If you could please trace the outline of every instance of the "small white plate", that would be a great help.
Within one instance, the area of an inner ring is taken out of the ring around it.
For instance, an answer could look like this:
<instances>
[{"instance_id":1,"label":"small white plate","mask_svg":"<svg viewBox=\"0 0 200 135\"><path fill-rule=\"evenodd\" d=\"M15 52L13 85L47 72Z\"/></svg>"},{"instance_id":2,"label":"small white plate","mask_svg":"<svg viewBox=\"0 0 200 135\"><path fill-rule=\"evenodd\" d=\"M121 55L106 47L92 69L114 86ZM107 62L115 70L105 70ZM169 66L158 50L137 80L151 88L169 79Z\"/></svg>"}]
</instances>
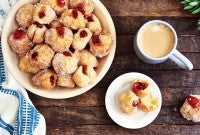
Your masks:
<instances>
[{"instance_id":1,"label":"small white plate","mask_svg":"<svg viewBox=\"0 0 200 135\"><path fill-rule=\"evenodd\" d=\"M105 99L105 103L107 111L109 115L112 119L114 122L123 127L131 129L136 129L144 127L149 124L156 118L160 111L162 102L162 98L159 87L157 85L151 78L145 75L140 73L133 72L131 73L127 73L120 76L113 81L110 85L107 91ZM128 115L122 112L120 109L118 101L118 96L120 92L131 90L131 85L134 79L137 79L148 80L151 85L150 96L152 97L159 98L158 107L156 110L146 113L148 112L143 112L142 110L138 108L136 112L131 115Z\"/></svg>"}]
</instances>

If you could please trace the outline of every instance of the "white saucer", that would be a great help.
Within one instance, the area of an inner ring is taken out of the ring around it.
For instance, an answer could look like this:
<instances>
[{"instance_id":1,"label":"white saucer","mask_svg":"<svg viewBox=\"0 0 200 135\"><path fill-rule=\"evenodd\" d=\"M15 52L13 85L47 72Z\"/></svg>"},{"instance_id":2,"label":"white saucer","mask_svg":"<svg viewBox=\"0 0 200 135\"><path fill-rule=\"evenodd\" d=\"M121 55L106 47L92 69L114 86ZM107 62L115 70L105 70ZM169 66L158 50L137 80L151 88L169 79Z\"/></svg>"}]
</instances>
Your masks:
<instances>
[{"instance_id":1,"label":"white saucer","mask_svg":"<svg viewBox=\"0 0 200 135\"><path fill-rule=\"evenodd\" d=\"M114 122L123 127L131 129L136 129L144 127L151 123L157 116L159 114L161 107L162 102L162 98L159 87L157 85L151 78L145 75L140 73L133 72L131 73L127 73L120 76L113 81L110 85L107 91L105 99L105 103L107 111L110 117L111 117ZM149 112L148 113L144 112L138 108L136 113L131 114L133 115L128 115L122 112L120 109L118 102L118 95L123 91L131 90L131 85L134 79L138 79L147 80L151 83L151 88L152 86L150 93L151 97L159 98L158 107L156 110Z\"/></svg>"}]
</instances>

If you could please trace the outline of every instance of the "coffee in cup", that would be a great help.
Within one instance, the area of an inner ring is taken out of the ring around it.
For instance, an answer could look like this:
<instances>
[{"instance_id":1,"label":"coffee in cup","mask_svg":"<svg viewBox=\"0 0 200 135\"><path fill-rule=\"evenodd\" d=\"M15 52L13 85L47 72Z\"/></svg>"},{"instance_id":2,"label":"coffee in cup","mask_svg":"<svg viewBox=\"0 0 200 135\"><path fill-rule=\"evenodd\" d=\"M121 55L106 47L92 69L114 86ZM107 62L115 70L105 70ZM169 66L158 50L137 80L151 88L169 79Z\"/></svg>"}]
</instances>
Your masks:
<instances>
[{"instance_id":1,"label":"coffee in cup","mask_svg":"<svg viewBox=\"0 0 200 135\"><path fill-rule=\"evenodd\" d=\"M191 70L193 69L193 64L182 54L176 49L177 45L177 39L178 41L177 35L174 29L169 23L159 20L154 20L146 23L141 27L136 35L134 43L134 49L137 56L142 60L147 63L151 64L155 64L163 62L168 59L170 59L173 61L179 66L184 69Z\"/></svg>"},{"instance_id":2,"label":"coffee in cup","mask_svg":"<svg viewBox=\"0 0 200 135\"><path fill-rule=\"evenodd\" d=\"M142 51L146 54L152 57L157 58L163 57L167 55L172 50L174 45L175 39L173 32L166 26L160 23L154 23L146 26L143 30L141 36L139 40Z\"/></svg>"}]
</instances>

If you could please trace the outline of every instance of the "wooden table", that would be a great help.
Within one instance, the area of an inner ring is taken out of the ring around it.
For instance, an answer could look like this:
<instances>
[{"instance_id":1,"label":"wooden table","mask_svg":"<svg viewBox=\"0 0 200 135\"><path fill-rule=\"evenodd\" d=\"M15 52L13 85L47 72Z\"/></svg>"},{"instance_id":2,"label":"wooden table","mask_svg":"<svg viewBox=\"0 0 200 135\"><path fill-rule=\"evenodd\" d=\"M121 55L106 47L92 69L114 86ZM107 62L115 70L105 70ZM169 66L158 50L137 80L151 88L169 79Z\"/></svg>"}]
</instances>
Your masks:
<instances>
[{"instance_id":1,"label":"wooden table","mask_svg":"<svg viewBox=\"0 0 200 135\"><path fill-rule=\"evenodd\" d=\"M191 93L196 94L200 94L200 63L200 31L197 31L196 26L197 21L200 17L191 15L185 11L183 9L182 5L180 4L181 0L102 0L103 3L107 8L112 16L117 32L117 49L114 61L109 71L100 83L95 87L89 91L75 98L59 100L46 99L35 95L29 92L30 97L36 107L45 117L47 125L47 134L50 135L79 134L83 135L94 134L101 134L105 135L112 134L200 134L200 125L187 120L182 117L179 111L179 109L183 103L187 95ZM161 89L163 101L162 108L156 120L152 123L144 128L136 130L131 130L123 128L115 124L107 114L104 101L106 91L110 83L117 77L122 74L128 72L140 72L149 76L155 80ZM153 20L154 19L160 19L169 22L176 29L179 38L178 49L187 57L191 60L194 65L194 69L190 71L181 70L177 65L170 61L166 61L164 64L152 65L146 64L137 58L133 49L133 38L140 26L149 20Z\"/></svg>"}]
</instances>

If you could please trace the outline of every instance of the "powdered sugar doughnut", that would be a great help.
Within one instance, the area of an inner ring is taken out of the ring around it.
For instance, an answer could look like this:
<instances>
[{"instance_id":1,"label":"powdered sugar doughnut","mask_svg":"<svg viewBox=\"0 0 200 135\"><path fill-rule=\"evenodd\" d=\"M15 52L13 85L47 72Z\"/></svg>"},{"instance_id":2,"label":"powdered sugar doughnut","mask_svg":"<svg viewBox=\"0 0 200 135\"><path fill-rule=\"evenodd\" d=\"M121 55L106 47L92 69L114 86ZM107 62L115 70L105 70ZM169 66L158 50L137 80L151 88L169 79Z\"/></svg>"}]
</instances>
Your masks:
<instances>
[{"instance_id":1,"label":"powdered sugar doughnut","mask_svg":"<svg viewBox=\"0 0 200 135\"><path fill-rule=\"evenodd\" d=\"M71 75L58 75L57 85L68 88L74 88L75 86L75 82L73 80Z\"/></svg>"},{"instance_id":2,"label":"powdered sugar doughnut","mask_svg":"<svg viewBox=\"0 0 200 135\"><path fill-rule=\"evenodd\" d=\"M60 18L59 21L65 26L75 30L82 28L84 28L86 24L85 23L84 15L80 12L76 10L73 9L69 9L69 10L62 13Z\"/></svg>"},{"instance_id":3,"label":"powdered sugar doughnut","mask_svg":"<svg viewBox=\"0 0 200 135\"><path fill-rule=\"evenodd\" d=\"M76 9L80 11L84 14L89 14L93 12L94 8L94 4L92 0L70 0L69 3L70 3L70 7Z\"/></svg>"},{"instance_id":4,"label":"powdered sugar doughnut","mask_svg":"<svg viewBox=\"0 0 200 135\"><path fill-rule=\"evenodd\" d=\"M98 18L93 14L90 14L86 16L86 20L87 20L86 26L90 31L94 33L98 33L102 31L102 30L101 24Z\"/></svg>"},{"instance_id":5,"label":"powdered sugar doughnut","mask_svg":"<svg viewBox=\"0 0 200 135\"><path fill-rule=\"evenodd\" d=\"M73 53L66 51L62 53L57 53L54 58L52 62L52 64L56 73L64 75L69 74L71 74L75 72L77 68L78 64L78 60L76 56Z\"/></svg>"},{"instance_id":6,"label":"powdered sugar doughnut","mask_svg":"<svg viewBox=\"0 0 200 135\"><path fill-rule=\"evenodd\" d=\"M83 28L79 29L79 31L74 35L73 44L72 42L72 47L76 50L81 50L85 48L87 44L90 40L92 36L92 34L88 28Z\"/></svg>"},{"instance_id":7,"label":"powdered sugar doughnut","mask_svg":"<svg viewBox=\"0 0 200 135\"><path fill-rule=\"evenodd\" d=\"M180 113L184 116L182 117L186 118L187 120L191 120L195 122L200 122L200 95L191 95L187 97L184 104L183 105L180 109Z\"/></svg>"},{"instance_id":8,"label":"powdered sugar doughnut","mask_svg":"<svg viewBox=\"0 0 200 135\"><path fill-rule=\"evenodd\" d=\"M58 27L55 29L56 28L52 28L46 31L45 36L45 43L49 44L53 49L56 52L63 52L69 50L69 48L73 40L73 34L71 30L65 27Z\"/></svg>"},{"instance_id":9,"label":"powdered sugar doughnut","mask_svg":"<svg viewBox=\"0 0 200 135\"><path fill-rule=\"evenodd\" d=\"M93 67L85 65L81 66L80 66L73 75L73 77L72 77L76 84L80 87L85 87L92 83L93 83L93 82L95 79L97 75L97 74L93 68Z\"/></svg>"},{"instance_id":10,"label":"powdered sugar doughnut","mask_svg":"<svg viewBox=\"0 0 200 135\"><path fill-rule=\"evenodd\" d=\"M93 67L97 67L99 63L96 57L90 52L86 50L84 50L80 52L79 57L80 55L79 60L79 64L82 65L87 65Z\"/></svg>"},{"instance_id":11,"label":"powdered sugar doughnut","mask_svg":"<svg viewBox=\"0 0 200 135\"><path fill-rule=\"evenodd\" d=\"M49 45L45 44L39 44L41 45L37 45L30 51L29 56L30 61L31 65L39 68L42 69L48 68L51 64L51 62L54 56L54 52Z\"/></svg>"},{"instance_id":12,"label":"powdered sugar doughnut","mask_svg":"<svg viewBox=\"0 0 200 135\"><path fill-rule=\"evenodd\" d=\"M40 72L33 76L32 80L34 85L38 88L47 89L53 89L55 87L57 79L57 76L55 72L51 70L47 69L45 69L41 71Z\"/></svg>"},{"instance_id":13,"label":"powdered sugar doughnut","mask_svg":"<svg viewBox=\"0 0 200 135\"><path fill-rule=\"evenodd\" d=\"M11 33L8 39L9 44L13 52L17 53L20 57L24 56L31 48L32 47L32 43L28 37L26 32L27 31L22 28L20 28L15 31L16 32Z\"/></svg>"},{"instance_id":14,"label":"powdered sugar doughnut","mask_svg":"<svg viewBox=\"0 0 200 135\"><path fill-rule=\"evenodd\" d=\"M43 42L44 40L44 35L46 31L47 30L45 26L36 22L35 23L28 27L28 29L27 34L30 39L35 43L39 44Z\"/></svg>"},{"instance_id":15,"label":"powdered sugar doughnut","mask_svg":"<svg viewBox=\"0 0 200 135\"><path fill-rule=\"evenodd\" d=\"M33 73L34 74L40 71L41 70L37 67L35 67L31 65L29 60L28 57L24 56L20 58L19 65L19 69L24 72Z\"/></svg>"},{"instance_id":16,"label":"powdered sugar doughnut","mask_svg":"<svg viewBox=\"0 0 200 135\"><path fill-rule=\"evenodd\" d=\"M56 19L56 14L54 10L48 5L42 4L37 4L35 8L34 15L33 13L33 18L34 22L37 22L41 24L48 24L55 19Z\"/></svg>"},{"instance_id":17,"label":"powdered sugar doughnut","mask_svg":"<svg viewBox=\"0 0 200 135\"><path fill-rule=\"evenodd\" d=\"M41 0L40 3L48 5L52 8L59 14L63 11L68 9L68 0Z\"/></svg>"},{"instance_id":18,"label":"powdered sugar doughnut","mask_svg":"<svg viewBox=\"0 0 200 135\"><path fill-rule=\"evenodd\" d=\"M96 56L100 58L104 57L105 56L109 53L112 46L112 38L109 32L108 34L106 31L101 31L103 32L94 34L92 38L89 43L90 43L90 51Z\"/></svg>"},{"instance_id":19,"label":"powdered sugar doughnut","mask_svg":"<svg viewBox=\"0 0 200 135\"><path fill-rule=\"evenodd\" d=\"M33 20L34 6L31 4L25 4L24 6L20 7L18 11L17 10L16 19L18 23L21 27L26 28L30 26L33 22Z\"/></svg>"}]
</instances>

